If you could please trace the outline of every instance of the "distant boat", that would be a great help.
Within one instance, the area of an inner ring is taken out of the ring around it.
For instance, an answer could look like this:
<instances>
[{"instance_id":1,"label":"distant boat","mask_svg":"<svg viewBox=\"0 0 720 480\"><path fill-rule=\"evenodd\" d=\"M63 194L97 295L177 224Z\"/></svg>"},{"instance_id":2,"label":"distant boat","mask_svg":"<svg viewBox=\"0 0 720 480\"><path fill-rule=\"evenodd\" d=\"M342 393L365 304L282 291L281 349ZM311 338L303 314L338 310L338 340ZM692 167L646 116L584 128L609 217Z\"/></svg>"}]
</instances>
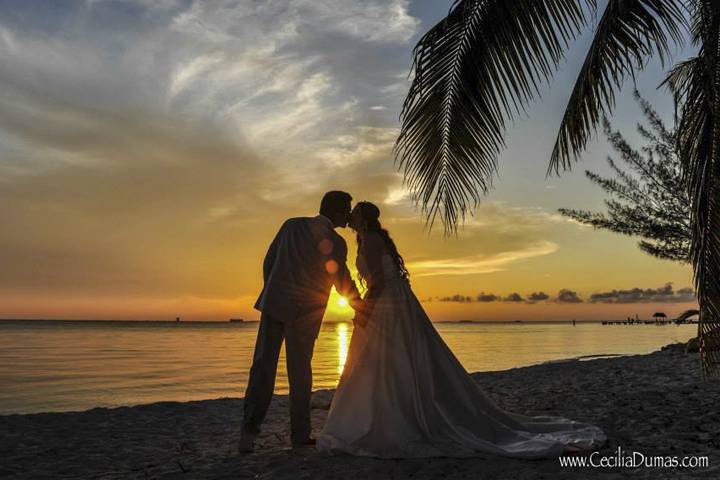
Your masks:
<instances>
[{"instance_id":1,"label":"distant boat","mask_svg":"<svg viewBox=\"0 0 720 480\"><path fill-rule=\"evenodd\" d=\"M232 318L228 320L230 321L228 322L233 323L240 323L244 322L244 319L240 318Z\"/></svg>"}]
</instances>

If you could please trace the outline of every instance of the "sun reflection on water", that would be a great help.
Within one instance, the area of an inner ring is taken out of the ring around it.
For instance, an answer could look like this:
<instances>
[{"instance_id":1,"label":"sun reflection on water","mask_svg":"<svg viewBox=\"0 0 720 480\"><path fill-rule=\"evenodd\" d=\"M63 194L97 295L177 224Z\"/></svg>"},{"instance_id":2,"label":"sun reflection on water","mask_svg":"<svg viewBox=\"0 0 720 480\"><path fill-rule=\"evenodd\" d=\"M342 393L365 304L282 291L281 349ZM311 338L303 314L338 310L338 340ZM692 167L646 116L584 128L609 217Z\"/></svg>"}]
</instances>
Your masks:
<instances>
[{"instance_id":1,"label":"sun reflection on water","mask_svg":"<svg viewBox=\"0 0 720 480\"><path fill-rule=\"evenodd\" d=\"M348 337L348 327L347 323L342 322L337 324L336 329L337 334L338 350L338 374L342 374L347 358L349 340Z\"/></svg>"},{"instance_id":2,"label":"sun reflection on water","mask_svg":"<svg viewBox=\"0 0 720 480\"><path fill-rule=\"evenodd\" d=\"M251 365L259 324L254 322L196 324L189 322L27 322L0 322L0 414L54 411L84 410L99 406L112 407L169 400L184 401L237 396L243 396ZM650 353L671 342L685 341L697 333L697 325L679 325L660 327L610 327L599 324L524 324L435 323L435 327L466 370L471 372L501 370L584 355L633 354ZM353 330L351 319L324 322L315 346L313 361L313 388L336 388L342 369L352 361L349 352ZM277 371L276 394L288 394L288 386L285 355L283 348Z\"/></svg>"}]
</instances>

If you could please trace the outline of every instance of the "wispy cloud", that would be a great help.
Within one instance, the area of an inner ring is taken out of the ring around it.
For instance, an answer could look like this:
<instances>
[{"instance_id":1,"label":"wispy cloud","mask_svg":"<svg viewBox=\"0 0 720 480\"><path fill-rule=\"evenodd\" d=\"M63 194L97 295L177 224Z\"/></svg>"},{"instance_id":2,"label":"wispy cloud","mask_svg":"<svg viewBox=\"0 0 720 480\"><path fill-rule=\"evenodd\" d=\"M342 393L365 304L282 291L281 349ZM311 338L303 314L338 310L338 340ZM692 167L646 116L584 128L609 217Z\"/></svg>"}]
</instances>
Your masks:
<instances>
[{"instance_id":1,"label":"wispy cloud","mask_svg":"<svg viewBox=\"0 0 720 480\"><path fill-rule=\"evenodd\" d=\"M257 2L231 1L207 2L99 1L66 5L62 9L23 15L19 4L0 18L0 202L4 205L0 217L5 232L0 240L0 289L65 292L113 291L173 295L191 294L233 297L257 293L258 278L254 269L282 215L316 212L318 197L334 174L327 168L386 161L396 130L394 114L362 115L373 105L391 103L389 95L377 95L378 90L397 81L397 71L407 67L401 58L384 55L386 49L407 43L417 31L418 20L409 15L407 0L365 2L301 0ZM372 179L394 182L395 176L376 173ZM384 193L389 188L383 183L376 187Z\"/></svg>"},{"instance_id":2,"label":"wispy cloud","mask_svg":"<svg viewBox=\"0 0 720 480\"><path fill-rule=\"evenodd\" d=\"M296 157L301 154L305 163L315 158L322 163L343 164L347 161L356 161L367 153L368 146L361 139L371 125L363 112L372 110L379 100L397 104L402 94L377 94L385 87L396 82L397 70L408 70L383 53L386 48L407 44L418 31L419 21L408 13L409 2L405 0L355 2L348 0L271 0L261 3L236 1L194 2L190 8L180 11L170 20L170 28L180 40L172 45L177 61L171 72L168 93L173 104L187 111L214 111L235 125L256 144L259 152L273 156ZM357 144L357 149L347 144L348 140ZM370 61L373 68L363 67Z\"/></svg>"},{"instance_id":3,"label":"wispy cloud","mask_svg":"<svg viewBox=\"0 0 720 480\"><path fill-rule=\"evenodd\" d=\"M554 275L548 256L579 241L556 233L576 230L547 203L542 209L530 200L485 201L454 240L427 233L392 162L392 145L397 135L398 113L407 90L411 48L421 31L416 12L425 14L423 29L446 10L435 5L415 8L406 0L269 0L265 2L168 0L88 0L84 2L45 2L40 10L32 1L0 4L0 224L0 304L7 305L8 295L27 300L46 294L48 312L88 302L96 306L115 296L144 297L143 304L176 310L187 300L232 308L240 301L248 313L261 282L261 260L276 229L287 216L314 214L323 190L341 188L381 206L383 224L389 228L417 281L412 285L425 296L463 289L469 275L503 272L492 277L503 284L504 293L469 293L471 301L498 302L515 290L527 302L553 302L530 290L541 288L512 280L516 268L532 273L533 264ZM352 232L344 232L352 252Z\"/></svg>"},{"instance_id":4,"label":"wispy cloud","mask_svg":"<svg viewBox=\"0 0 720 480\"><path fill-rule=\"evenodd\" d=\"M413 262L408 265L414 276L461 275L484 274L505 270L512 264L524 260L541 256L549 255L558 251L558 245L548 241L541 241L517 250L503 252L492 255L483 254L452 258L437 259Z\"/></svg>"},{"instance_id":5,"label":"wispy cloud","mask_svg":"<svg viewBox=\"0 0 720 480\"><path fill-rule=\"evenodd\" d=\"M557 213L548 211L541 207L533 206L511 206L499 201L490 201L484 203L473 216L468 219L463 227L466 232L481 227L491 227L498 232L509 233L521 231L527 231L531 229L546 228L554 224L571 223L568 219Z\"/></svg>"}]
</instances>

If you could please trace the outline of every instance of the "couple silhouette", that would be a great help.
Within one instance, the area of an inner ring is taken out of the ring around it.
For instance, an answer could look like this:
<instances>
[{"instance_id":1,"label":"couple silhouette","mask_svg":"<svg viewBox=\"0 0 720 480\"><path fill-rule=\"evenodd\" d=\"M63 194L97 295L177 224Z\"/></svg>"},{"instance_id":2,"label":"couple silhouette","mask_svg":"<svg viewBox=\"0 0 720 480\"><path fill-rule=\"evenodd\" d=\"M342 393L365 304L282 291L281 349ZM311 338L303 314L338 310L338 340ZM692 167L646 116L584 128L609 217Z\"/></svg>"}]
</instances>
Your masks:
<instances>
[{"instance_id":1,"label":"couple silhouette","mask_svg":"<svg viewBox=\"0 0 720 480\"><path fill-rule=\"evenodd\" d=\"M434 457L438 456L465 457L488 453L519 458L555 457L563 453L589 450L604 443L606 436L599 427L554 416L525 416L502 410L480 389L441 338L410 287L408 270L391 236L380 222L380 208L369 202L359 202L352 208L352 196L346 192L332 191L323 195L318 216L292 218L285 221L272 241L263 263L264 286L254 308L262 311L244 404L244 415L239 450L244 453L252 452L273 395L280 348L285 341L290 398L291 440L293 447L316 445L318 450L384 458ZM311 437L312 354L333 285L356 312L347 359L325 423L317 439ZM362 297L347 267L347 243L334 229L349 227L357 233L358 253L355 263L360 280L366 285L366 293Z\"/></svg>"}]
</instances>

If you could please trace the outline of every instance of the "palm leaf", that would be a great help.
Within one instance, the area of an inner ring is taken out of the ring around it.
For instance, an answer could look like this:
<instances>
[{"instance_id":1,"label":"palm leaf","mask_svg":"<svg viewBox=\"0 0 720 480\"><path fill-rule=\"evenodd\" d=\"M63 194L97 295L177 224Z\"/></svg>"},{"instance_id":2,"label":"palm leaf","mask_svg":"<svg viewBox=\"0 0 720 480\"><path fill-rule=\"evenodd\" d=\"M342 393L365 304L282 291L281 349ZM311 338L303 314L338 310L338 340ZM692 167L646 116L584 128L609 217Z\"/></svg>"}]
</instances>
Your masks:
<instances>
[{"instance_id":1,"label":"palm leaf","mask_svg":"<svg viewBox=\"0 0 720 480\"><path fill-rule=\"evenodd\" d=\"M677 316L676 321L680 322L684 322L694 317L699 315L699 310L691 309L683 312L679 315Z\"/></svg>"},{"instance_id":2,"label":"palm leaf","mask_svg":"<svg viewBox=\"0 0 720 480\"><path fill-rule=\"evenodd\" d=\"M596 29L594 37L568 102L553 151L548 171L558 173L560 168L569 169L573 160L577 160L589 141L602 117L611 113L615 103L615 91L621 87L625 78L636 70L644 67L649 57L657 53L663 62L669 52L670 38L676 43L682 42L681 26L685 25L684 6L677 0L609 0Z\"/></svg>"},{"instance_id":3,"label":"palm leaf","mask_svg":"<svg viewBox=\"0 0 720 480\"><path fill-rule=\"evenodd\" d=\"M414 51L414 77L401 114L402 126L395 148L395 157L415 202L420 205L431 226L439 213L448 233L456 230L458 223L490 187L497 168L497 156L503 147L506 121L517 115L538 92L538 86L555 72L569 41L577 36L587 21L582 2L594 9L596 0L513 0L458 0L453 6L447 17L422 37Z\"/></svg>"}]
</instances>

